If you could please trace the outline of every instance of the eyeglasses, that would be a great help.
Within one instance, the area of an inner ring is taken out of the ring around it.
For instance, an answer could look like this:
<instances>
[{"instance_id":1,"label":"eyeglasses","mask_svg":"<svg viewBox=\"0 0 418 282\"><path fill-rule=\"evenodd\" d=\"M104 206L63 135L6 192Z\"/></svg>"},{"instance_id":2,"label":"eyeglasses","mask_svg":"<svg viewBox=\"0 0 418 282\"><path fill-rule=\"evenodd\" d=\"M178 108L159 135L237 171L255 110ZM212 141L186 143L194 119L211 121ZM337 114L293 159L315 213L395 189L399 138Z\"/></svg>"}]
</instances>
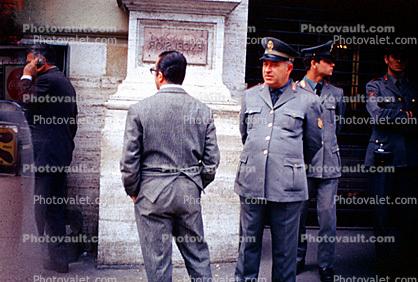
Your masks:
<instances>
[{"instance_id":1,"label":"eyeglasses","mask_svg":"<svg viewBox=\"0 0 418 282\"><path fill-rule=\"evenodd\" d=\"M157 71L156 69L152 67L152 68L149 69L150 73L153 75L154 75L158 72Z\"/></svg>"}]
</instances>

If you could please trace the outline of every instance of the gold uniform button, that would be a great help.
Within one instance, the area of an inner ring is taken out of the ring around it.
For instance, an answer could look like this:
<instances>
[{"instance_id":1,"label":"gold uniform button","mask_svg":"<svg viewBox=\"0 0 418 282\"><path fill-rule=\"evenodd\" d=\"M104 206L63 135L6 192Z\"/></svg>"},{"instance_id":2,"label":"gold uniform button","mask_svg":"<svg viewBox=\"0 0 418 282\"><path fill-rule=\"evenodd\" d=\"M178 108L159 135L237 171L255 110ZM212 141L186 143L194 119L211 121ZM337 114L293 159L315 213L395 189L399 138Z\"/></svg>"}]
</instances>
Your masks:
<instances>
[{"instance_id":1,"label":"gold uniform button","mask_svg":"<svg viewBox=\"0 0 418 282\"><path fill-rule=\"evenodd\" d=\"M269 154L268 153L268 150L264 150L263 153L265 155Z\"/></svg>"},{"instance_id":2,"label":"gold uniform button","mask_svg":"<svg viewBox=\"0 0 418 282\"><path fill-rule=\"evenodd\" d=\"M415 103L415 99L412 99L412 102Z\"/></svg>"},{"instance_id":3,"label":"gold uniform button","mask_svg":"<svg viewBox=\"0 0 418 282\"><path fill-rule=\"evenodd\" d=\"M375 142L378 143L379 143L379 140L376 139Z\"/></svg>"},{"instance_id":4,"label":"gold uniform button","mask_svg":"<svg viewBox=\"0 0 418 282\"><path fill-rule=\"evenodd\" d=\"M398 101L402 101L402 97L401 99L399 96Z\"/></svg>"},{"instance_id":5,"label":"gold uniform button","mask_svg":"<svg viewBox=\"0 0 418 282\"><path fill-rule=\"evenodd\" d=\"M265 139L266 140L268 141L272 138L270 136L266 136Z\"/></svg>"},{"instance_id":6,"label":"gold uniform button","mask_svg":"<svg viewBox=\"0 0 418 282\"><path fill-rule=\"evenodd\" d=\"M269 122L268 127L272 127L272 125L274 124L270 123Z\"/></svg>"}]
</instances>

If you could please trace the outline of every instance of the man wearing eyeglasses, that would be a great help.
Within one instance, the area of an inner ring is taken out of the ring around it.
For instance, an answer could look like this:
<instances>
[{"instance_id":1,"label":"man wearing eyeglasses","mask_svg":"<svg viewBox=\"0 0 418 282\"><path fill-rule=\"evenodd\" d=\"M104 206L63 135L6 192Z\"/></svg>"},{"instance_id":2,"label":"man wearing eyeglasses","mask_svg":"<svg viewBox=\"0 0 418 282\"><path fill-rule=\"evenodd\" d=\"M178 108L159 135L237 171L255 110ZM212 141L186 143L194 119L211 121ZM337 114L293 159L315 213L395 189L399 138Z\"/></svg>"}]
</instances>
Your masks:
<instances>
[{"instance_id":1,"label":"man wearing eyeglasses","mask_svg":"<svg viewBox=\"0 0 418 282\"><path fill-rule=\"evenodd\" d=\"M148 281L159 282L172 281L172 240L174 239L184 259L189 276L196 281L208 281L212 278L209 257L209 250L204 238L200 199L201 192L214 178L220 159L214 122L210 108L187 93L181 85L185 77L187 63L185 57L177 51L167 51L160 54L154 68L149 69L154 75L157 90L156 94L130 107L127 116L123 152L121 163L122 180L126 192L132 199L135 204L136 220Z\"/></svg>"}]
</instances>

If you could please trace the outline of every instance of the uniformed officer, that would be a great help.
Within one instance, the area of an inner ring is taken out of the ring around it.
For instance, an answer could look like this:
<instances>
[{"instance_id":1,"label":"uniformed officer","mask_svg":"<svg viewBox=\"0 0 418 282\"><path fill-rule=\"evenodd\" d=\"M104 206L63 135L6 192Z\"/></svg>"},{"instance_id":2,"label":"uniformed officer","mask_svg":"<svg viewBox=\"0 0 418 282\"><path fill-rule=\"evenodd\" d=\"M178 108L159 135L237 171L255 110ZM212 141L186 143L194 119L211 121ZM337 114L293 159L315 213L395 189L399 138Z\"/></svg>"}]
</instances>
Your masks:
<instances>
[{"instance_id":1,"label":"uniformed officer","mask_svg":"<svg viewBox=\"0 0 418 282\"><path fill-rule=\"evenodd\" d=\"M371 136L366 154L365 165L370 166L392 167L395 172L370 173L370 186L375 196L380 197L390 197L390 201L394 202L396 197L417 199L418 152L417 145L418 128L417 123L417 88L410 83L405 74L407 64L406 53L400 49L389 48L385 50L384 60L387 66L387 72L384 76L370 82L365 86L368 96L367 109L374 123ZM395 243L376 243L376 251L378 267L384 271L407 273L404 271L416 271L417 267L417 211L417 204L397 204L393 205L389 204L375 205L375 232L377 236L395 236Z\"/></svg>"},{"instance_id":2,"label":"uniformed officer","mask_svg":"<svg viewBox=\"0 0 418 282\"><path fill-rule=\"evenodd\" d=\"M272 281L296 281L297 232L302 202L308 199L307 181L305 167L305 163L309 163L320 148L322 140L319 98L296 85L289 77L293 69L293 58L299 54L291 47L279 39L268 37L262 39L262 45L265 51L261 59L263 63L262 71L264 83L248 90L243 94L240 115L240 130L244 147L240 157L240 161L235 183L235 191L240 197L240 243L238 260L235 273L236 281L257 281L262 247L263 230L267 222L271 228L273 267L272 272Z\"/></svg>"},{"instance_id":3,"label":"uniformed officer","mask_svg":"<svg viewBox=\"0 0 418 282\"><path fill-rule=\"evenodd\" d=\"M341 163L337 138L337 127L339 130L338 116L342 116L344 111L343 96L343 90L330 84L326 79L332 75L335 64L331 53L333 42L330 41L324 44L301 50L307 72L303 79L298 84L313 95L319 96L322 108L322 113L323 129L322 133L323 143L322 147L317 153L308 169L308 187L310 198L316 198L318 220L320 229L318 235L327 238L336 236L336 206L334 200L337 191L338 183L338 179L341 175ZM335 247L335 242L329 242L322 240L318 245L318 250L317 257L321 281L333 281L334 269ZM297 260L297 272L300 273L304 267L307 248L306 233L306 219L309 205L309 201L305 201L302 210L299 231L298 253Z\"/></svg>"}]
</instances>

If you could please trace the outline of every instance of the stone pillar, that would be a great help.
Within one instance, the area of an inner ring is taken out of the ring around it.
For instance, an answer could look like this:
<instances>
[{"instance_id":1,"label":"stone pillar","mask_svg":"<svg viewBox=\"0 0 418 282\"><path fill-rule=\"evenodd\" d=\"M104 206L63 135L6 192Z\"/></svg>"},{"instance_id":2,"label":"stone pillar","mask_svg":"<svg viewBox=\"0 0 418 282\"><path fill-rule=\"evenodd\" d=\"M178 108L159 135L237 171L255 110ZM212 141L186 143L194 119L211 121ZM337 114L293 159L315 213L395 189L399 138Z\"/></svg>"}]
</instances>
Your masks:
<instances>
[{"instance_id":1,"label":"stone pillar","mask_svg":"<svg viewBox=\"0 0 418 282\"><path fill-rule=\"evenodd\" d=\"M143 263L134 216L134 206L124 192L119 169L123 140L123 133L128 106L156 93L154 79L148 70L153 66L159 53L166 50L173 49L181 51L188 61L188 65L184 87L189 94L206 103L214 110L219 145L221 150L221 162L216 179L206 190L202 197L203 215L206 239L210 248L212 261L231 261L236 259L238 243L239 200L233 191L233 183L241 147L238 126L238 117L239 105L231 96L231 91L224 83L228 60L243 61L242 69L227 72L236 75L232 79L240 83L235 83L234 90L244 89L245 58L248 1L233 0L221 1L171 1L167 0L157 1L121 0L122 7L129 12L128 68L126 78L107 102L106 120L102 136L100 195L98 265L128 265ZM239 50L235 58L225 58L223 54L228 54L226 42L234 42L234 48ZM173 263L181 263L182 259L176 247L174 247ZM242 32L233 33L240 23ZM230 37L226 40L227 32Z\"/></svg>"}]
</instances>

